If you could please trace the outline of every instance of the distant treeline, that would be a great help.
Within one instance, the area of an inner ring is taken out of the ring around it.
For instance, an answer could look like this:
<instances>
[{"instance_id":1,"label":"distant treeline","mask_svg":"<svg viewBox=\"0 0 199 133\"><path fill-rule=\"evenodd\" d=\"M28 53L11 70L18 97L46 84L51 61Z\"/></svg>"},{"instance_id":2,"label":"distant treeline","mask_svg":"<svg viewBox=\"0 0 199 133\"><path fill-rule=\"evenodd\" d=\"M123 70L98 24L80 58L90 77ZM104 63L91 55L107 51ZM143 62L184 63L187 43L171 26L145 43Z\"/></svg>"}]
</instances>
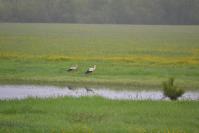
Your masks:
<instances>
[{"instance_id":1,"label":"distant treeline","mask_svg":"<svg viewBox=\"0 0 199 133\"><path fill-rule=\"evenodd\" d=\"M0 0L0 22L43 22L78 23L96 23L131 24L199 24L199 0Z\"/></svg>"}]
</instances>

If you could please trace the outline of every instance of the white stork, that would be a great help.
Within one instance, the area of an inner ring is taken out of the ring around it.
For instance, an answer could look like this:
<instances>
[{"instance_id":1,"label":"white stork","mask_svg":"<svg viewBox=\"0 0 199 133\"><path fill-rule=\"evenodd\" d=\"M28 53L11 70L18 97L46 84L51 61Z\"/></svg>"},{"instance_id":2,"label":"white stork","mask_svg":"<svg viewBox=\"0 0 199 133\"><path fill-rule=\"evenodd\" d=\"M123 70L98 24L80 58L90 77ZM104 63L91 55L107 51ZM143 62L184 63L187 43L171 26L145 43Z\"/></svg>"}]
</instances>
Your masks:
<instances>
[{"instance_id":1,"label":"white stork","mask_svg":"<svg viewBox=\"0 0 199 133\"><path fill-rule=\"evenodd\" d=\"M78 66L79 65L74 65L76 66L72 66L66 71L70 71L68 72L73 71L77 70Z\"/></svg>"},{"instance_id":2,"label":"white stork","mask_svg":"<svg viewBox=\"0 0 199 133\"><path fill-rule=\"evenodd\" d=\"M89 67L85 73L86 74L94 72L96 69L96 65L92 66L94 67Z\"/></svg>"}]
</instances>

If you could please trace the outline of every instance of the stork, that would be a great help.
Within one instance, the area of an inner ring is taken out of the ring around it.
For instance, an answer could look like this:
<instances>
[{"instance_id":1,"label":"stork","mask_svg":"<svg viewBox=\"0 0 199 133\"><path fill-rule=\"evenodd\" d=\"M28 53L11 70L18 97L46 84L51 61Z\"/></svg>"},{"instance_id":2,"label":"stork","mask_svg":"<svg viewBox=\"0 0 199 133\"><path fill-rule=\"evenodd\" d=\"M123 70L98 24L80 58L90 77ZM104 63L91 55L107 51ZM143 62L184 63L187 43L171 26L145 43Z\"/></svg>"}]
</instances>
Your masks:
<instances>
[{"instance_id":1,"label":"stork","mask_svg":"<svg viewBox=\"0 0 199 133\"><path fill-rule=\"evenodd\" d=\"M72 66L67 70L68 72L77 70L78 66L79 65L74 65L76 66Z\"/></svg>"},{"instance_id":2,"label":"stork","mask_svg":"<svg viewBox=\"0 0 199 133\"><path fill-rule=\"evenodd\" d=\"M96 69L96 65L92 66L94 67L89 67L85 73L86 74L88 74L94 72Z\"/></svg>"}]
</instances>

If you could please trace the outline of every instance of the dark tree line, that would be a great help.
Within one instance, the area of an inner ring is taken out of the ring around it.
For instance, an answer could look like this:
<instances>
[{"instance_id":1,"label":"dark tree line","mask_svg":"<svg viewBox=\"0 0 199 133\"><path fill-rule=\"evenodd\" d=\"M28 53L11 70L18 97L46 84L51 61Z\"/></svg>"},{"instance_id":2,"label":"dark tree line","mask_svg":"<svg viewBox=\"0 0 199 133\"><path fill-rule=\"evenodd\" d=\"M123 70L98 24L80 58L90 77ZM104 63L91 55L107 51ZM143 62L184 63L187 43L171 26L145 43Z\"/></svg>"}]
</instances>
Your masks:
<instances>
[{"instance_id":1,"label":"dark tree line","mask_svg":"<svg viewBox=\"0 0 199 133\"><path fill-rule=\"evenodd\" d=\"M199 0L0 0L0 22L46 22L81 23L105 23L128 24L199 24Z\"/></svg>"}]
</instances>

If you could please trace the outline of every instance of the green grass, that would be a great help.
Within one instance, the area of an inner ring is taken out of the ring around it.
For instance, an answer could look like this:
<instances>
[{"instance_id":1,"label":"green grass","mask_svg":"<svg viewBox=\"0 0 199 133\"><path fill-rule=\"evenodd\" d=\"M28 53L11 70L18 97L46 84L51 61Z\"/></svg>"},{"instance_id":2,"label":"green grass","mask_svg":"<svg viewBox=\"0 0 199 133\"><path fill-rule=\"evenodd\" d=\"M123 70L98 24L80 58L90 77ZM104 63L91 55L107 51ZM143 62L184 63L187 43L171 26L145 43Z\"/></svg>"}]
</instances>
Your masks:
<instances>
[{"instance_id":1,"label":"green grass","mask_svg":"<svg viewBox=\"0 0 199 133\"><path fill-rule=\"evenodd\" d=\"M161 26L157 25L151 26L145 25L141 26L135 25L103 25L69 24L34 24L0 23L0 84L50 84L65 85L69 84L78 85L123 86L126 88L147 88L160 89L161 82L165 80L169 77L176 77L176 84L178 84L185 89L199 89L199 37L199 26ZM97 64L97 71L91 75L87 76L83 74L88 67L95 64ZM78 64L81 68L76 72L72 73L68 73L64 70L72 64Z\"/></svg>"},{"instance_id":2,"label":"green grass","mask_svg":"<svg viewBox=\"0 0 199 133\"><path fill-rule=\"evenodd\" d=\"M199 129L199 115L199 103L195 101L180 101L173 102L167 101L118 101L106 100L101 98L95 97L84 97L82 98L68 98L46 99L28 99L22 100L0 101L0 132L16 132L61 132L68 133L79 132L112 133L110 132L118 133L122 132L137 133L158 133L156 132L165 133L198 133Z\"/></svg>"},{"instance_id":3,"label":"green grass","mask_svg":"<svg viewBox=\"0 0 199 133\"><path fill-rule=\"evenodd\" d=\"M0 84L48 84L65 85L88 86L103 86L133 89L161 89L161 83L171 77L176 77L176 85L186 90L194 89L199 90L199 26L162 26L156 25L152 26L146 25L103 25L69 24L36 24L0 23ZM198 133L199 109L198 101L177 101L173 102L167 101L113 101L95 97L90 98L86 97L78 99L69 98L43 99L32 99L4 101L0 101L0 132L72 132L87 132L119 133L123 132L144 133ZM94 64L98 65L96 71L92 74L86 76L84 73L87 68ZM77 64L80 66L77 72L68 73L66 70L72 64Z\"/></svg>"}]
</instances>

